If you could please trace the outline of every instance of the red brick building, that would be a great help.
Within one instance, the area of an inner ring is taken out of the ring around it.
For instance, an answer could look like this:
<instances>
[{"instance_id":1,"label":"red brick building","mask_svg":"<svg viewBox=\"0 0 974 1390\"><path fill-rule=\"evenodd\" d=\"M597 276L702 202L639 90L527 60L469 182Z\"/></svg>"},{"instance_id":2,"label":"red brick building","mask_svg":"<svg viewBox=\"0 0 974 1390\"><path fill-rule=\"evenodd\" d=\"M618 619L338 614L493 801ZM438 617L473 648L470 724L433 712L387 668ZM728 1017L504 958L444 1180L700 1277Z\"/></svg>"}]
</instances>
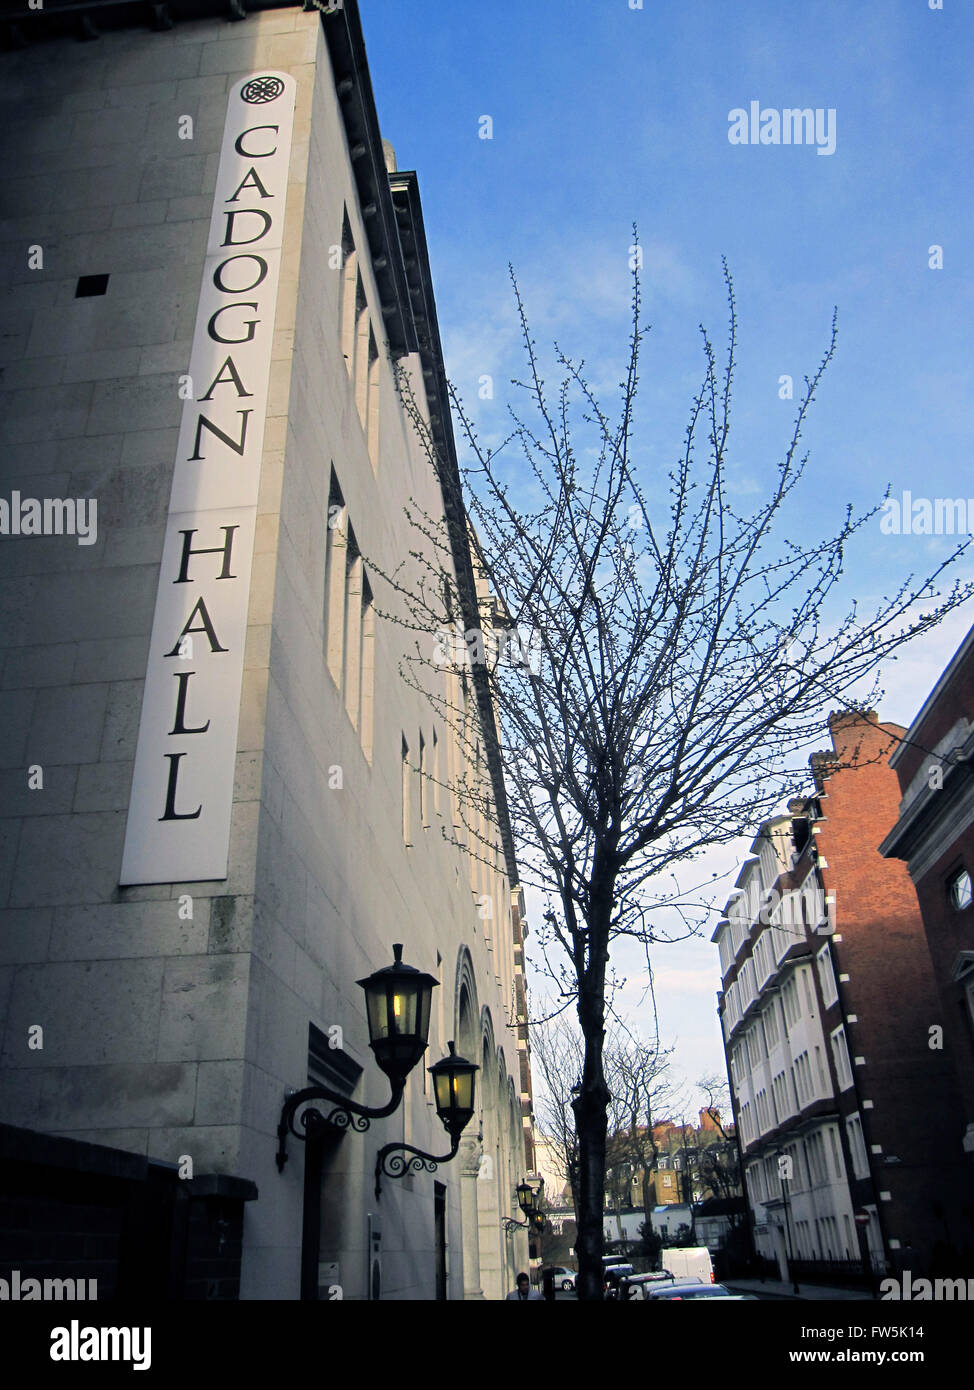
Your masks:
<instances>
[{"instance_id":1,"label":"red brick building","mask_svg":"<svg viewBox=\"0 0 974 1390\"><path fill-rule=\"evenodd\" d=\"M869 1255L874 1271L904 1268L926 1272L944 1260L943 1242L961 1250L971 1238L965 1170L958 1162L964 1126L951 1056L930 1044L931 1029L943 1025L942 1012L916 893L905 866L883 857L876 846L897 815L900 787L888 759L907 731L900 726L852 712L830 718L832 751L812 755L815 795L790 801L787 813L763 824L713 939L720 949L722 972L720 1004L734 1103L758 1254L815 1268L855 1267Z\"/></svg>"},{"instance_id":2,"label":"red brick building","mask_svg":"<svg viewBox=\"0 0 974 1390\"><path fill-rule=\"evenodd\" d=\"M884 855L905 862L905 869L916 888L939 997L944 1052L953 1062L957 1073L958 1097L956 1121L941 1140L952 1162L965 1168L968 1193L967 1220L961 1227L971 1240L971 1189L974 1184L974 908L971 887L974 865L974 632L972 628L931 692L890 761L896 773L902 796L895 825L879 847ZM933 1033L929 1041L933 1047L939 1039Z\"/></svg>"},{"instance_id":3,"label":"red brick building","mask_svg":"<svg viewBox=\"0 0 974 1390\"><path fill-rule=\"evenodd\" d=\"M884 1240L895 1264L925 1268L935 1261L941 1240L961 1248L974 1233L965 1211L971 1199L958 1158L964 1128L952 1059L944 1049L931 1048L931 1031L945 1023L917 896L906 866L881 855L878 842L899 813L899 782L889 763L901 753L906 729L870 716L840 715L829 720L837 767L826 756L812 759L823 818L814 826L819 868L827 897L834 899L836 928L833 943L839 1002L855 1086L844 1094L843 1113L858 1106ZM867 1179L852 1179L852 1196L858 1205L868 1197Z\"/></svg>"}]
</instances>

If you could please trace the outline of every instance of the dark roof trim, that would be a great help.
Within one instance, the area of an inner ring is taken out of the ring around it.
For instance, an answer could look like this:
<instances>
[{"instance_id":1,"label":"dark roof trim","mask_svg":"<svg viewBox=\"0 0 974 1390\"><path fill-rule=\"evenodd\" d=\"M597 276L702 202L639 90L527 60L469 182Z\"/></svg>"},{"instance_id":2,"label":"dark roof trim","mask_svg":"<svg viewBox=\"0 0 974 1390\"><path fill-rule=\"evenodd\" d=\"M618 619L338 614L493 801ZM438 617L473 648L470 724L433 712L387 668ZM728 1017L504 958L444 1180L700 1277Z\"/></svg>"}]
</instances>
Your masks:
<instances>
[{"instance_id":1,"label":"dark roof trim","mask_svg":"<svg viewBox=\"0 0 974 1390\"><path fill-rule=\"evenodd\" d=\"M398 222L398 231L415 324L433 440L438 458L437 472L442 494L465 629L480 629L481 619L471 557L467 512L464 505L445 370L433 292L428 250L415 172L398 172L388 175ZM472 673L508 876L512 889L518 887L519 880L492 699L485 667L473 664Z\"/></svg>"},{"instance_id":2,"label":"dark roof trim","mask_svg":"<svg viewBox=\"0 0 974 1390\"><path fill-rule=\"evenodd\" d=\"M124 28L137 28L158 32L169 30L178 22L207 18L222 18L230 22L244 20L250 12L296 7L296 0L44 0L42 8L31 9L26 0L0 0L0 20L3 24L4 47L20 50L33 42L54 37L73 37L81 41L96 40L101 33Z\"/></svg>"},{"instance_id":3,"label":"dark roof trim","mask_svg":"<svg viewBox=\"0 0 974 1390\"><path fill-rule=\"evenodd\" d=\"M417 351L417 340L399 237L368 66L357 0L344 0L341 8L322 14L322 24L329 51L362 215L369 243L372 266L379 292L384 332L394 359Z\"/></svg>"}]
</instances>

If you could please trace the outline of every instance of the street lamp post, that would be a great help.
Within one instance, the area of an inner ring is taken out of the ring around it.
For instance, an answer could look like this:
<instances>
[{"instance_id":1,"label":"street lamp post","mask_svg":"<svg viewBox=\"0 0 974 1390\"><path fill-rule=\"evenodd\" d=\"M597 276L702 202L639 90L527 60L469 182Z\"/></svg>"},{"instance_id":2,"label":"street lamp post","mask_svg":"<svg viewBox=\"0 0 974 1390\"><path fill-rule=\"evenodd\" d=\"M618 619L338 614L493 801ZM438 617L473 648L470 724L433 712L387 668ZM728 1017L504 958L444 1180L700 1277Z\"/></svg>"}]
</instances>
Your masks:
<instances>
[{"instance_id":1,"label":"street lamp post","mask_svg":"<svg viewBox=\"0 0 974 1390\"><path fill-rule=\"evenodd\" d=\"M382 1147L377 1154L375 1170L375 1193L377 1200L381 1193L381 1174L393 1178L404 1177L407 1173L423 1171L436 1172L438 1164L451 1161L458 1151L461 1134L474 1112L475 1074L479 1067L456 1053L453 1040L449 1042L449 1055L428 1069L433 1079L434 1095L438 1115L451 1138L451 1149L446 1155L434 1156L403 1142L393 1142ZM414 1156L407 1159L406 1153Z\"/></svg>"},{"instance_id":2,"label":"street lamp post","mask_svg":"<svg viewBox=\"0 0 974 1390\"><path fill-rule=\"evenodd\" d=\"M793 1293L798 1296L800 1292L798 1283L792 1268L794 1261L790 1220L790 1204L787 1184L790 1180L793 1162L792 1156L777 1150L779 1179L782 1190L782 1197L785 1215L786 1233L786 1244L789 1272L792 1276Z\"/></svg>"},{"instance_id":3,"label":"street lamp post","mask_svg":"<svg viewBox=\"0 0 974 1390\"><path fill-rule=\"evenodd\" d=\"M512 1217L503 1218L504 1231L509 1234L518 1229L542 1230L545 1222L544 1213L539 1209L544 1184L542 1178L533 1184L525 1178L516 1189L519 1206L527 1219L521 1222Z\"/></svg>"},{"instance_id":4,"label":"street lamp post","mask_svg":"<svg viewBox=\"0 0 974 1390\"><path fill-rule=\"evenodd\" d=\"M366 1107L324 1086L315 1085L287 1094L282 1108L278 1129L277 1168L282 1173L288 1158L286 1147L288 1133L302 1141L323 1125L341 1132L350 1128L361 1133L369 1129L371 1121L392 1114L401 1102L408 1075L427 1048L432 990L439 983L434 977L402 963L402 944L393 945L394 963L357 982L365 990L370 1043L378 1065L389 1077L391 1088L390 1100L382 1107ZM326 1114L314 1108L301 1109L316 1100L328 1101L332 1107Z\"/></svg>"}]
</instances>

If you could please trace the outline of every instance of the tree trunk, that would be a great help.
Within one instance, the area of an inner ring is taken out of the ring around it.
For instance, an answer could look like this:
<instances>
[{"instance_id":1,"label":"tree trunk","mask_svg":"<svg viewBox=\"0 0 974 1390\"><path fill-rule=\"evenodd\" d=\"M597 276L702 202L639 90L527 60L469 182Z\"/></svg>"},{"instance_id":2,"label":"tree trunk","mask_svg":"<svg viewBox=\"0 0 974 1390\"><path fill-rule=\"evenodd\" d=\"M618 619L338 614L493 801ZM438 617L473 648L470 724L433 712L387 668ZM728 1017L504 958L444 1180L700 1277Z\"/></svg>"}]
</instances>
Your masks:
<instances>
[{"instance_id":1,"label":"tree trunk","mask_svg":"<svg viewBox=\"0 0 974 1390\"><path fill-rule=\"evenodd\" d=\"M578 1258L577 1294L581 1301L601 1301L603 1297L603 1270L602 1265L606 1159L607 1107L609 1096L603 1070L605 972L608 953L604 945L600 950L598 943L607 943L612 896L609 889L588 920L590 951L588 967L580 984L578 1015L584 1041L583 1069L579 1093L572 1103L575 1114L578 1145L579 1187L576 1213L578 1228L576 1251Z\"/></svg>"}]
</instances>

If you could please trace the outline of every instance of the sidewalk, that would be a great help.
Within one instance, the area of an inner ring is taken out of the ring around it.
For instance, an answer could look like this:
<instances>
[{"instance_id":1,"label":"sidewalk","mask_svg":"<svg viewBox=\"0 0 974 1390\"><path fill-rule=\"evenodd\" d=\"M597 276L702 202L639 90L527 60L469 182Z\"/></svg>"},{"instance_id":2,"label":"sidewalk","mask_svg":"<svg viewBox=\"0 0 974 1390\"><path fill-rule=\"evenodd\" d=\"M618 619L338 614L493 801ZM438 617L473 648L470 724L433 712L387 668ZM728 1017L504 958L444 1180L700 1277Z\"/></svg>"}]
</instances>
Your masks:
<instances>
[{"instance_id":1,"label":"sidewalk","mask_svg":"<svg viewBox=\"0 0 974 1390\"><path fill-rule=\"evenodd\" d=\"M799 1295L794 1294L792 1284L769 1278L762 1282L758 1279L739 1279L721 1280L731 1292L761 1294L777 1297L815 1301L874 1301L872 1296L868 1291L861 1289L840 1288L815 1284L799 1283Z\"/></svg>"}]
</instances>

